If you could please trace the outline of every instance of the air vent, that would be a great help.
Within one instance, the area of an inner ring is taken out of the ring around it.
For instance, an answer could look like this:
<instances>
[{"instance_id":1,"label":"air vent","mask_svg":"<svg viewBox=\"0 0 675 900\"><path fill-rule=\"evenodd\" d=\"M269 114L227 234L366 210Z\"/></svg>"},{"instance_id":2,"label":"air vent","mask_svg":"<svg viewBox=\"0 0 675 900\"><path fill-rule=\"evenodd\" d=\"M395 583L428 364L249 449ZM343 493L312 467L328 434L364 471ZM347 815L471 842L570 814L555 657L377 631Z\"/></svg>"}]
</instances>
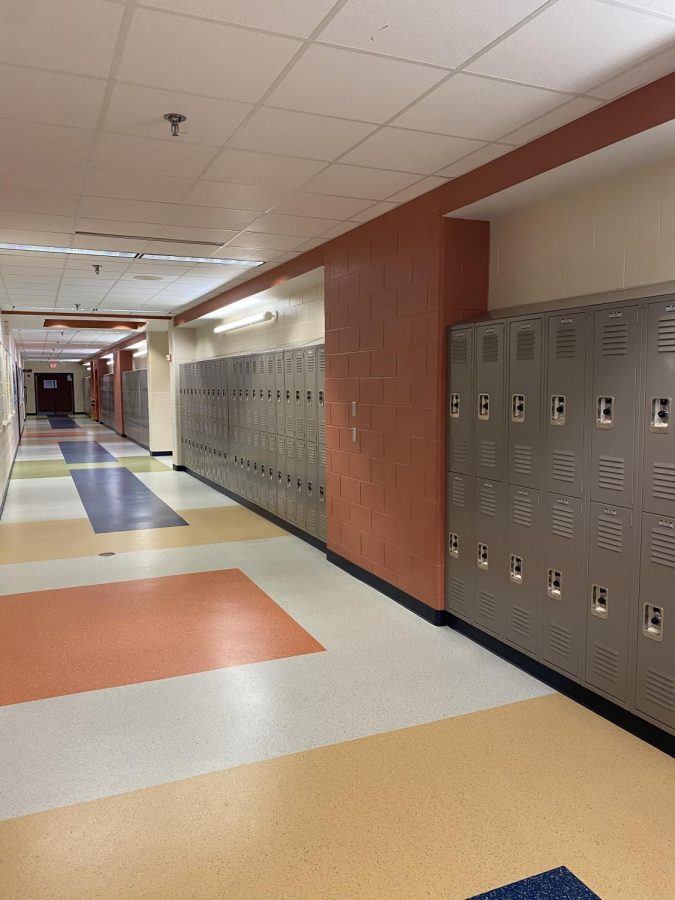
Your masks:
<instances>
[{"instance_id":1,"label":"air vent","mask_svg":"<svg viewBox=\"0 0 675 900\"><path fill-rule=\"evenodd\" d=\"M531 617L528 611L516 605L512 606L511 625L512 630L526 638L531 637Z\"/></svg>"},{"instance_id":2,"label":"air vent","mask_svg":"<svg viewBox=\"0 0 675 900\"><path fill-rule=\"evenodd\" d=\"M575 534L574 521L574 514L572 510L566 507L558 506L554 506L552 510L552 528L553 534L568 540L573 539Z\"/></svg>"},{"instance_id":3,"label":"air vent","mask_svg":"<svg viewBox=\"0 0 675 900\"><path fill-rule=\"evenodd\" d=\"M600 678L616 683L618 679L619 667L618 651L600 644L595 644L593 648L592 661L592 668L595 674Z\"/></svg>"},{"instance_id":4,"label":"air vent","mask_svg":"<svg viewBox=\"0 0 675 900\"><path fill-rule=\"evenodd\" d=\"M451 343L451 361L453 365L466 365L468 358L468 340L466 334L459 334L457 335L453 335Z\"/></svg>"},{"instance_id":5,"label":"air vent","mask_svg":"<svg viewBox=\"0 0 675 900\"><path fill-rule=\"evenodd\" d=\"M451 490L451 502L453 506L461 508L465 506L466 497L465 482L462 480L453 480Z\"/></svg>"},{"instance_id":6,"label":"air vent","mask_svg":"<svg viewBox=\"0 0 675 900\"><path fill-rule=\"evenodd\" d=\"M571 631L567 628L551 622L549 632L549 648L555 653L568 660L571 656Z\"/></svg>"},{"instance_id":7,"label":"air vent","mask_svg":"<svg viewBox=\"0 0 675 900\"><path fill-rule=\"evenodd\" d=\"M323 349L318 349L318 371L320 375L325 374L325 354Z\"/></svg>"},{"instance_id":8,"label":"air vent","mask_svg":"<svg viewBox=\"0 0 675 900\"><path fill-rule=\"evenodd\" d=\"M147 242L160 242L172 244L178 243L187 245L221 247L223 243L203 240L190 240L182 239L178 241L174 238L161 237L146 235L146 236L130 234L106 233L76 230L74 233L81 236L94 237L109 239L118 239Z\"/></svg>"},{"instance_id":9,"label":"air vent","mask_svg":"<svg viewBox=\"0 0 675 900\"><path fill-rule=\"evenodd\" d=\"M528 496L524 496L516 495L513 500L513 519L515 523L525 527L530 527L532 524L532 499Z\"/></svg>"},{"instance_id":10,"label":"air vent","mask_svg":"<svg viewBox=\"0 0 675 900\"><path fill-rule=\"evenodd\" d=\"M571 359L576 357L577 353L577 329L572 325L559 325L556 332L555 353L557 359Z\"/></svg>"},{"instance_id":11,"label":"air vent","mask_svg":"<svg viewBox=\"0 0 675 900\"><path fill-rule=\"evenodd\" d=\"M485 591L479 591L478 605L479 617L485 619L494 620L496 615L496 599L494 595Z\"/></svg>"},{"instance_id":12,"label":"air vent","mask_svg":"<svg viewBox=\"0 0 675 900\"><path fill-rule=\"evenodd\" d=\"M451 438L451 459L456 466L461 466L466 464L468 459L468 445L466 440L462 439L457 439Z\"/></svg>"},{"instance_id":13,"label":"air vent","mask_svg":"<svg viewBox=\"0 0 675 900\"><path fill-rule=\"evenodd\" d=\"M492 469L496 468L497 460L497 444L493 441L480 441L479 448L479 464L484 468Z\"/></svg>"},{"instance_id":14,"label":"air vent","mask_svg":"<svg viewBox=\"0 0 675 900\"><path fill-rule=\"evenodd\" d=\"M524 445L515 445L513 452L513 467L514 471L522 475L531 475L533 466L533 453L531 447Z\"/></svg>"},{"instance_id":15,"label":"air vent","mask_svg":"<svg viewBox=\"0 0 675 900\"><path fill-rule=\"evenodd\" d=\"M598 486L604 490L613 491L623 491L625 483L625 464L623 458L604 456L600 455L598 463Z\"/></svg>"},{"instance_id":16,"label":"air vent","mask_svg":"<svg viewBox=\"0 0 675 900\"><path fill-rule=\"evenodd\" d=\"M675 710L675 678L668 674L649 667L646 671L645 678L645 697L653 703L667 710Z\"/></svg>"},{"instance_id":17,"label":"air vent","mask_svg":"<svg viewBox=\"0 0 675 900\"><path fill-rule=\"evenodd\" d=\"M552 476L554 480L567 483L571 483L575 481L576 474L575 457L574 452L568 451L553 451L552 458L553 469Z\"/></svg>"},{"instance_id":18,"label":"air vent","mask_svg":"<svg viewBox=\"0 0 675 900\"><path fill-rule=\"evenodd\" d=\"M305 362L306 374L310 375L314 375L316 370L316 357L314 352L308 352L305 357Z\"/></svg>"},{"instance_id":19,"label":"air vent","mask_svg":"<svg viewBox=\"0 0 675 900\"><path fill-rule=\"evenodd\" d=\"M532 330L522 330L517 333L516 348L516 359L519 361L531 361L535 359L536 337L536 333Z\"/></svg>"},{"instance_id":20,"label":"air vent","mask_svg":"<svg viewBox=\"0 0 675 900\"><path fill-rule=\"evenodd\" d=\"M615 324L604 324L602 328L601 339L601 355L606 357L609 356L623 356L627 354L628 350L628 325L624 323L619 323Z\"/></svg>"},{"instance_id":21,"label":"air vent","mask_svg":"<svg viewBox=\"0 0 675 900\"><path fill-rule=\"evenodd\" d=\"M652 471L652 490L653 496L664 500L675 501L675 465L666 463L654 463Z\"/></svg>"},{"instance_id":22,"label":"air vent","mask_svg":"<svg viewBox=\"0 0 675 900\"><path fill-rule=\"evenodd\" d=\"M458 578L452 577L450 580L450 604L456 608L465 608L466 595L464 582Z\"/></svg>"},{"instance_id":23,"label":"air vent","mask_svg":"<svg viewBox=\"0 0 675 900\"><path fill-rule=\"evenodd\" d=\"M675 316L668 318L664 318L659 321L657 335L657 352L675 352Z\"/></svg>"},{"instance_id":24,"label":"air vent","mask_svg":"<svg viewBox=\"0 0 675 900\"><path fill-rule=\"evenodd\" d=\"M623 523L615 518L603 515L599 515L597 522L597 544L598 548L619 553L623 551L623 536L624 528Z\"/></svg>"},{"instance_id":25,"label":"air vent","mask_svg":"<svg viewBox=\"0 0 675 900\"><path fill-rule=\"evenodd\" d=\"M479 497L479 511L484 515L491 517L495 517L497 512L497 500L496 489L490 484L480 484Z\"/></svg>"},{"instance_id":26,"label":"air vent","mask_svg":"<svg viewBox=\"0 0 675 900\"><path fill-rule=\"evenodd\" d=\"M652 563L671 568L675 568L675 533L666 533L654 527L651 532L650 557Z\"/></svg>"},{"instance_id":27,"label":"air vent","mask_svg":"<svg viewBox=\"0 0 675 900\"><path fill-rule=\"evenodd\" d=\"M493 332L483 334L482 339L482 363L493 363L498 361L499 355L499 337L497 333Z\"/></svg>"}]
</instances>

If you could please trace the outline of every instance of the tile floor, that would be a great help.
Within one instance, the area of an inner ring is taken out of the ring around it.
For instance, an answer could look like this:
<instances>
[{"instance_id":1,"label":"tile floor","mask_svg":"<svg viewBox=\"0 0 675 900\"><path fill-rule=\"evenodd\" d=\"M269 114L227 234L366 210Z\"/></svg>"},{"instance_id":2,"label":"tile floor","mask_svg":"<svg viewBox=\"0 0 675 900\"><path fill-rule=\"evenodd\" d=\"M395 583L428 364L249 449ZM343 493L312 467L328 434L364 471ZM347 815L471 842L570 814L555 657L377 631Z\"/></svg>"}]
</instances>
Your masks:
<instances>
[{"instance_id":1,"label":"tile floor","mask_svg":"<svg viewBox=\"0 0 675 900\"><path fill-rule=\"evenodd\" d=\"M513 896L511 882L583 884L572 896L624 900L672 900L675 881L675 762L581 707L447 628L435 628L326 562L323 554L222 495L99 425L78 419L77 439L98 442L116 461L68 465L59 446L64 433L47 434L44 420L26 426L0 527L0 898L28 898L441 898L459 900L488 891L490 897ZM70 474L81 465L103 474L122 467L189 524L96 534Z\"/></svg>"}]
</instances>

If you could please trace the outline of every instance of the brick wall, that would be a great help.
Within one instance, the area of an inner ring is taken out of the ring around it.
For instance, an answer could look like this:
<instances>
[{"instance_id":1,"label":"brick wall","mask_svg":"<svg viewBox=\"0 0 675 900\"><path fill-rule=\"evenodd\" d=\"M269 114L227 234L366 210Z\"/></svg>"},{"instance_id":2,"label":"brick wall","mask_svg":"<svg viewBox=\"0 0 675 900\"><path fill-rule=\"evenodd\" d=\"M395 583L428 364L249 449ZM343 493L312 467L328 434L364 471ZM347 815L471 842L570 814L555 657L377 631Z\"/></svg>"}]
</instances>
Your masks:
<instances>
[{"instance_id":1,"label":"brick wall","mask_svg":"<svg viewBox=\"0 0 675 900\"><path fill-rule=\"evenodd\" d=\"M328 548L434 608L442 608L444 571L445 331L448 324L487 307L489 236L488 223L446 219L436 210L414 218L387 219L387 229L363 239L347 234L326 255L325 279L327 378L327 442ZM351 402L357 401L357 416L352 415ZM357 441L352 440L352 428L357 427Z\"/></svg>"}]
</instances>

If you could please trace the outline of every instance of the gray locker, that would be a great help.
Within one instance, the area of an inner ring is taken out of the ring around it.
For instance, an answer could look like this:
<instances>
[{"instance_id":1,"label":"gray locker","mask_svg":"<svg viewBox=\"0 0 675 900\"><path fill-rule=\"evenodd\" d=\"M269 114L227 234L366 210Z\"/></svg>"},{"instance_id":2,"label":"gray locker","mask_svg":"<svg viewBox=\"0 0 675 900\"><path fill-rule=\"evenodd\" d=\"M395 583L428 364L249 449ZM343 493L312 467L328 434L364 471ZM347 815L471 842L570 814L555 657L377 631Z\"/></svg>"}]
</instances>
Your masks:
<instances>
[{"instance_id":1,"label":"gray locker","mask_svg":"<svg viewBox=\"0 0 675 900\"><path fill-rule=\"evenodd\" d=\"M509 323L509 372L506 404L508 429L508 479L511 483L537 488L540 484L541 456L540 448L541 436L542 329L542 321L539 317L525 320L517 320Z\"/></svg>"},{"instance_id":2,"label":"gray locker","mask_svg":"<svg viewBox=\"0 0 675 900\"><path fill-rule=\"evenodd\" d=\"M286 417L285 407L284 372L285 372L284 355L282 350L274 354L274 364L275 378L274 383L275 397L274 395L276 414L276 428L277 434L285 434L285 415Z\"/></svg>"},{"instance_id":3,"label":"gray locker","mask_svg":"<svg viewBox=\"0 0 675 900\"><path fill-rule=\"evenodd\" d=\"M506 591L507 605L505 635L508 640L532 656L540 655L540 646L543 566L542 561L543 537L543 512L540 492L530 488L518 485L511 485L508 492L507 537L507 554L508 578Z\"/></svg>"},{"instance_id":4,"label":"gray locker","mask_svg":"<svg viewBox=\"0 0 675 900\"><path fill-rule=\"evenodd\" d=\"M506 615L506 603L505 599L507 579L506 540L506 488L504 484L492 480L476 479L475 490L475 539L474 550L476 589L474 624L496 635L504 635Z\"/></svg>"},{"instance_id":5,"label":"gray locker","mask_svg":"<svg viewBox=\"0 0 675 900\"><path fill-rule=\"evenodd\" d=\"M474 492L473 479L464 474L454 473L449 476L447 492L446 551L446 576L445 605L446 609L468 622L473 620L476 555L476 547L474 537Z\"/></svg>"},{"instance_id":6,"label":"gray locker","mask_svg":"<svg viewBox=\"0 0 675 900\"><path fill-rule=\"evenodd\" d=\"M319 484L318 478L319 472L319 446L315 443L307 442L306 449L306 461L305 466L306 486L305 509L305 526L309 534L318 535L318 506Z\"/></svg>"},{"instance_id":7,"label":"gray locker","mask_svg":"<svg viewBox=\"0 0 675 900\"><path fill-rule=\"evenodd\" d=\"M675 516L675 424L673 420L673 405L675 401L675 301L671 300L661 303L655 303L648 308L647 323L647 356L644 400L643 404L644 426L644 471L643 510L658 513L671 517Z\"/></svg>"},{"instance_id":8,"label":"gray locker","mask_svg":"<svg viewBox=\"0 0 675 900\"><path fill-rule=\"evenodd\" d=\"M289 436L295 436L295 410L294 387L294 351L284 351L284 393L283 400L285 411L285 418L284 433Z\"/></svg>"},{"instance_id":9,"label":"gray locker","mask_svg":"<svg viewBox=\"0 0 675 900\"><path fill-rule=\"evenodd\" d=\"M624 307L598 311L594 315L593 350L592 354L593 378L591 398L591 498L598 502L625 507L632 505L634 490L636 439L637 366L639 346L638 308Z\"/></svg>"},{"instance_id":10,"label":"gray locker","mask_svg":"<svg viewBox=\"0 0 675 900\"><path fill-rule=\"evenodd\" d=\"M318 348L306 348L305 353L305 377L304 392L306 440L313 443L318 443L319 428L317 398L317 387L318 375L317 371L318 361Z\"/></svg>"},{"instance_id":11,"label":"gray locker","mask_svg":"<svg viewBox=\"0 0 675 900\"><path fill-rule=\"evenodd\" d=\"M326 404L325 391L325 378L326 370L325 347L321 344L317 349L317 381L316 385L317 395L318 423L318 436L319 442L323 442L325 431L325 408Z\"/></svg>"},{"instance_id":12,"label":"gray locker","mask_svg":"<svg viewBox=\"0 0 675 900\"><path fill-rule=\"evenodd\" d=\"M294 351L293 372L293 403L295 411L295 429L294 433L296 438L305 439L306 433L306 412L305 389L305 351L301 349Z\"/></svg>"},{"instance_id":13,"label":"gray locker","mask_svg":"<svg viewBox=\"0 0 675 900\"><path fill-rule=\"evenodd\" d=\"M670 728L675 730L675 518L644 513L642 524L640 590L637 617L637 664L635 702L638 710Z\"/></svg>"},{"instance_id":14,"label":"gray locker","mask_svg":"<svg viewBox=\"0 0 675 900\"><path fill-rule=\"evenodd\" d=\"M499 323L475 326L475 380L474 385L476 409L474 413L475 427L475 469L476 477L500 481L504 478L504 431L505 349L505 324Z\"/></svg>"},{"instance_id":15,"label":"gray locker","mask_svg":"<svg viewBox=\"0 0 675 900\"><path fill-rule=\"evenodd\" d=\"M283 519L287 519L286 488L286 464L285 457L278 457L276 475L276 491L277 513Z\"/></svg>"},{"instance_id":16,"label":"gray locker","mask_svg":"<svg viewBox=\"0 0 675 900\"><path fill-rule=\"evenodd\" d=\"M621 702L626 702L628 698L629 654L629 631L631 604L631 558L633 514L631 510L599 503L591 503L589 529L589 555L586 594L586 682Z\"/></svg>"},{"instance_id":17,"label":"gray locker","mask_svg":"<svg viewBox=\"0 0 675 900\"><path fill-rule=\"evenodd\" d=\"M581 624L585 592L587 547L582 502L579 498L550 494L546 494L544 499L545 513L544 561L542 584L543 609L542 618L542 659L576 678L579 676L583 645Z\"/></svg>"},{"instance_id":18,"label":"gray locker","mask_svg":"<svg viewBox=\"0 0 675 900\"><path fill-rule=\"evenodd\" d=\"M318 475L319 491L317 500L318 506L318 536L324 540L327 538L327 506L326 483L326 448L324 443L318 444ZM323 441L324 432L320 431L320 436Z\"/></svg>"},{"instance_id":19,"label":"gray locker","mask_svg":"<svg viewBox=\"0 0 675 900\"><path fill-rule=\"evenodd\" d=\"M552 492L560 492L568 496L581 497L583 487L586 360L587 313L581 312L567 315L551 315L548 320L548 357L546 385L544 399L545 415L545 490Z\"/></svg>"},{"instance_id":20,"label":"gray locker","mask_svg":"<svg viewBox=\"0 0 675 900\"><path fill-rule=\"evenodd\" d=\"M471 474L472 470L474 451L473 446L475 412L474 407L473 377L474 359L474 333L472 325L450 329L448 336L448 376L447 397L448 419L448 471Z\"/></svg>"}]
</instances>

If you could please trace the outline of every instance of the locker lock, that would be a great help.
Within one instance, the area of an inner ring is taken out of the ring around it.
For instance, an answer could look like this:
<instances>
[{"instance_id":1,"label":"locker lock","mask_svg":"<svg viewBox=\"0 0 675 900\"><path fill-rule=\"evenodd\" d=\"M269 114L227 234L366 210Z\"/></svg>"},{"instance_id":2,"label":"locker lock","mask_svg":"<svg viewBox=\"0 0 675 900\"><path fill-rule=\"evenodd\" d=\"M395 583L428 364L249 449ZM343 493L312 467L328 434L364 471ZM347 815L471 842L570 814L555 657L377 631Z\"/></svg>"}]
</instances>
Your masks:
<instances>
[{"instance_id":1,"label":"locker lock","mask_svg":"<svg viewBox=\"0 0 675 900\"><path fill-rule=\"evenodd\" d=\"M278 483L281 484L282 484L283 479L283 475L281 471L282 470L278 470Z\"/></svg>"},{"instance_id":2,"label":"locker lock","mask_svg":"<svg viewBox=\"0 0 675 900\"><path fill-rule=\"evenodd\" d=\"M312 405L312 392L311 390L307 390L306 394L307 406L311 407Z\"/></svg>"},{"instance_id":3,"label":"locker lock","mask_svg":"<svg viewBox=\"0 0 675 900\"><path fill-rule=\"evenodd\" d=\"M608 588L595 584L592 585L591 608L591 613L598 618L608 619L608 606L609 592Z\"/></svg>"},{"instance_id":4,"label":"locker lock","mask_svg":"<svg viewBox=\"0 0 675 900\"><path fill-rule=\"evenodd\" d=\"M263 465L261 465L261 475L264 479L266 473L265 466Z\"/></svg>"},{"instance_id":5,"label":"locker lock","mask_svg":"<svg viewBox=\"0 0 675 900\"><path fill-rule=\"evenodd\" d=\"M520 584L523 582L523 561L522 557L515 555L510 555L510 579L513 583Z\"/></svg>"},{"instance_id":6,"label":"locker lock","mask_svg":"<svg viewBox=\"0 0 675 900\"><path fill-rule=\"evenodd\" d=\"M319 502L325 502L325 489L324 485L320 485L319 488Z\"/></svg>"},{"instance_id":7,"label":"locker lock","mask_svg":"<svg viewBox=\"0 0 675 900\"><path fill-rule=\"evenodd\" d=\"M459 418L460 414L460 393L452 393L450 396L450 414L451 418Z\"/></svg>"},{"instance_id":8,"label":"locker lock","mask_svg":"<svg viewBox=\"0 0 675 900\"><path fill-rule=\"evenodd\" d=\"M302 493L302 480L299 478L297 478L296 488L298 493Z\"/></svg>"},{"instance_id":9,"label":"locker lock","mask_svg":"<svg viewBox=\"0 0 675 900\"><path fill-rule=\"evenodd\" d=\"M487 571L489 562L488 559L488 545L484 543L479 542L477 545L477 568Z\"/></svg>"},{"instance_id":10,"label":"locker lock","mask_svg":"<svg viewBox=\"0 0 675 900\"><path fill-rule=\"evenodd\" d=\"M525 421L525 396L521 394L512 394L512 411L511 418L514 423L521 423Z\"/></svg>"},{"instance_id":11,"label":"locker lock","mask_svg":"<svg viewBox=\"0 0 675 900\"><path fill-rule=\"evenodd\" d=\"M485 421L489 420L490 408L490 396L486 393L480 393L478 399L478 420Z\"/></svg>"},{"instance_id":12,"label":"locker lock","mask_svg":"<svg viewBox=\"0 0 675 900\"><path fill-rule=\"evenodd\" d=\"M313 495L313 484L310 480L307 483L307 495L310 497L314 496Z\"/></svg>"},{"instance_id":13,"label":"locker lock","mask_svg":"<svg viewBox=\"0 0 675 900\"><path fill-rule=\"evenodd\" d=\"M596 428L609 429L613 427L613 419L614 397L606 397L602 396L597 398Z\"/></svg>"},{"instance_id":14,"label":"locker lock","mask_svg":"<svg viewBox=\"0 0 675 900\"><path fill-rule=\"evenodd\" d=\"M267 396L268 402L272 402L272 391L273 390L269 389L268 390Z\"/></svg>"},{"instance_id":15,"label":"locker lock","mask_svg":"<svg viewBox=\"0 0 675 900\"><path fill-rule=\"evenodd\" d=\"M459 558L459 540L458 535L454 533L450 533L448 540L448 550L450 557L455 558Z\"/></svg>"},{"instance_id":16,"label":"locker lock","mask_svg":"<svg viewBox=\"0 0 675 900\"><path fill-rule=\"evenodd\" d=\"M658 433L664 433L668 432L670 428L671 410L671 398L652 398L652 413L651 418L650 431Z\"/></svg>"},{"instance_id":17,"label":"locker lock","mask_svg":"<svg viewBox=\"0 0 675 900\"><path fill-rule=\"evenodd\" d=\"M300 390L296 390L295 393L295 399L296 405L300 405L301 401L301 394Z\"/></svg>"},{"instance_id":18,"label":"locker lock","mask_svg":"<svg viewBox=\"0 0 675 900\"><path fill-rule=\"evenodd\" d=\"M291 394L290 390L287 389L285 393L286 399L286 403L289 404L290 404L291 400Z\"/></svg>"},{"instance_id":19,"label":"locker lock","mask_svg":"<svg viewBox=\"0 0 675 900\"><path fill-rule=\"evenodd\" d=\"M323 408L324 404L324 392L323 390L319 390L318 395L319 407Z\"/></svg>"},{"instance_id":20,"label":"locker lock","mask_svg":"<svg viewBox=\"0 0 675 900\"><path fill-rule=\"evenodd\" d=\"M552 395L551 400L551 411L550 420L551 424L561 426L565 425L566 407L566 397L563 395Z\"/></svg>"},{"instance_id":21,"label":"locker lock","mask_svg":"<svg viewBox=\"0 0 675 900\"><path fill-rule=\"evenodd\" d=\"M291 486L292 481L291 480L291 475L289 474L287 474L287 487L290 488Z\"/></svg>"},{"instance_id":22,"label":"locker lock","mask_svg":"<svg viewBox=\"0 0 675 900\"><path fill-rule=\"evenodd\" d=\"M643 620L642 629L643 635L651 639L659 642L663 640L663 624L664 612L663 608L649 603L645 603L643 611Z\"/></svg>"},{"instance_id":23,"label":"locker lock","mask_svg":"<svg viewBox=\"0 0 675 900\"><path fill-rule=\"evenodd\" d=\"M269 477L270 481L273 481L274 479L274 471L272 467L270 467L269 470Z\"/></svg>"},{"instance_id":24,"label":"locker lock","mask_svg":"<svg viewBox=\"0 0 675 900\"><path fill-rule=\"evenodd\" d=\"M276 392L276 397L277 403L280 403L281 401L281 392L282 391L278 390Z\"/></svg>"},{"instance_id":25,"label":"locker lock","mask_svg":"<svg viewBox=\"0 0 675 900\"><path fill-rule=\"evenodd\" d=\"M559 570L549 569L548 572L548 586L547 590L548 596L554 599L560 599L562 595L562 574Z\"/></svg>"}]
</instances>

